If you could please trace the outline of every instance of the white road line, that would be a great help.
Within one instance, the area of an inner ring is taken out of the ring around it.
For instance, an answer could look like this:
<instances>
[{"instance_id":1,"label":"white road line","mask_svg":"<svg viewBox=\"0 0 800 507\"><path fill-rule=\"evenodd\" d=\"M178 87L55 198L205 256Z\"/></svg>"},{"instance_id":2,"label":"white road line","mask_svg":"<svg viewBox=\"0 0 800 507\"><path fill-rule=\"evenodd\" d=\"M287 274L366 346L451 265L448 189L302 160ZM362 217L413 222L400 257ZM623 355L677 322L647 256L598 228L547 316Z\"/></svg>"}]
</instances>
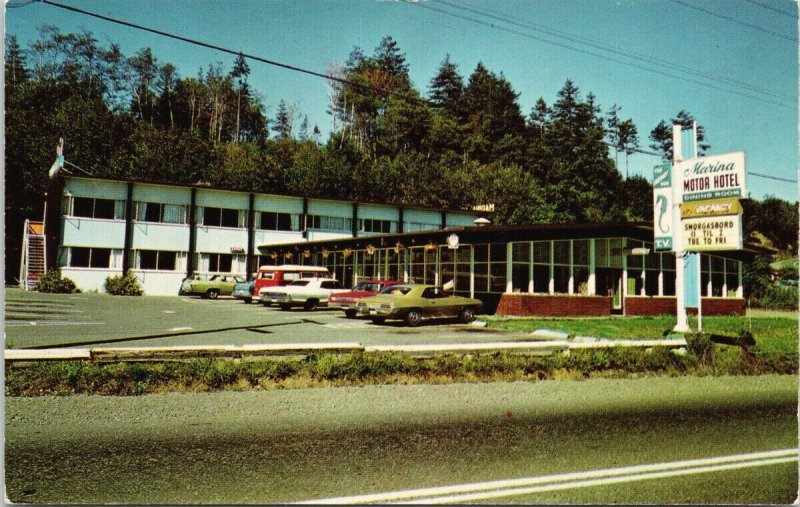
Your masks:
<instances>
[{"instance_id":1,"label":"white road line","mask_svg":"<svg viewBox=\"0 0 800 507\"><path fill-rule=\"evenodd\" d=\"M622 482L626 482L699 473L704 473L756 466L762 466L798 461L798 448L771 451L652 464L534 477L397 491L381 493L313 500L299 503L312 504L343 504L400 502L405 503L438 503L463 502L571 488L597 486ZM410 499L420 499L415 502L409 502Z\"/></svg>"}]
</instances>

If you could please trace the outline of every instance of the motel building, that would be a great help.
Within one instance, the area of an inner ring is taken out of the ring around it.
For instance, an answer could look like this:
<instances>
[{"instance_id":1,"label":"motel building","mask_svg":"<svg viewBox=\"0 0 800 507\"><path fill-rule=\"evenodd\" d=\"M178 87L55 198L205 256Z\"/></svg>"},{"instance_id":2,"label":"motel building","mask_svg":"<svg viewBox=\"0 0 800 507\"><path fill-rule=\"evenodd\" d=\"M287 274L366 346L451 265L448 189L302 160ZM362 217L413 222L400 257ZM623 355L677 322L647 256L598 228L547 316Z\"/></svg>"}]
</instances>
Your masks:
<instances>
[{"instance_id":1,"label":"motel building","mask_svg":"<svg viewBox=\"0 0 800 507\"><path fill-rule=\"evenodd\" d=\"M55 177L48 192L45 222L45 262L48 268L59 268L83 290L103 290L105 279L132 270L148 295L177 295L182 279L197 273L253 274L260 265L302 264L326 267L347 286L365 278L398 279L413 283L454 284L454 293L482 299L485 313L551 316L656 315L676 312L675 254L654 251L652 223L638 223L499 226L489 224L484 212L234 191L199 185L182 185L65 175ZM699 255L701 273L700 288L687 282L687 290L702 295L702 314L745 314L741 266L762 250L745 244L745 250Z\"/></svg>"}]
</instances>

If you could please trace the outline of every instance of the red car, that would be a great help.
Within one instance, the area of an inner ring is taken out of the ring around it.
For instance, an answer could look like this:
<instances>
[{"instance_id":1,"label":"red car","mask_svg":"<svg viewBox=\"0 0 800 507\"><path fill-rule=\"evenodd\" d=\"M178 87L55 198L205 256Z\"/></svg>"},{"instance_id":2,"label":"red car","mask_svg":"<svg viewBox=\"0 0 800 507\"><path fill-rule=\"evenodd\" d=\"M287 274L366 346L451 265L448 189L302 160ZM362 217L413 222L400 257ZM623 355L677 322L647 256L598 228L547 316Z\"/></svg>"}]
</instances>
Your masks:
<instances>
[{"instance_id":1,"label":"red car","mask_svg":"<svg viewBox=\"0 0 800 507\"><path fill-rule=\"evenodd\" d=\"M397 280L359 280L350 292L332 294L329 299L328 306L331 308L343 309L347 318L355 318L357 314L356 305L359 299L373 296L385 288L390 286L404 283L403 281Z\"/></svg>"}]
</instances>

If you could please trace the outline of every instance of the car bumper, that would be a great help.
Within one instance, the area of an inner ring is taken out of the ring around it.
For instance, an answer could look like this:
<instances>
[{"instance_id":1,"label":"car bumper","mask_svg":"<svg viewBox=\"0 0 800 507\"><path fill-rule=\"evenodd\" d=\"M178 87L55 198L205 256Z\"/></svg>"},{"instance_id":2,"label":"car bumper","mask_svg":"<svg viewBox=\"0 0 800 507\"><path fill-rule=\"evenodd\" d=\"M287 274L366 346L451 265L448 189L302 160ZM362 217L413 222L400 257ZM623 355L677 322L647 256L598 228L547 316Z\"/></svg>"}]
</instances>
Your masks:
<instances>
[{"instance_id":1,"label":"car bumper","mask_svg":"<svg viewBox=\"0 0 800 507\"><path fill-rule=\"evenodd\" d=\"M249 290L241 290L237 291L235 290L232 294L234 298L247 299L252 298L252 295Z\"/></svg>"}]
</instances>

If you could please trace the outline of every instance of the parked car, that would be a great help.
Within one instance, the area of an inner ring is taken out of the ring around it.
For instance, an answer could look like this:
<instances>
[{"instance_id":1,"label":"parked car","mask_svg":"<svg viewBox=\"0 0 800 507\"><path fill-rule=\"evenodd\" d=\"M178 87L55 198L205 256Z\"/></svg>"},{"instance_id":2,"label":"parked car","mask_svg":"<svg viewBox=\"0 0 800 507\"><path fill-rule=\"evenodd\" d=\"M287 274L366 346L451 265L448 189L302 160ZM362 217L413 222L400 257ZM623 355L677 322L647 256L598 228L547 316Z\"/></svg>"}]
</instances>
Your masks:
<instances>
[{"instance_id":1,"label":"parked car","mask_svg":"<svg viewBox=\"0 0 800 507\"><path fill-rule=\"evenodd\" d=\"M255 279L251 279L250 281L246 281L239 283L235 284L232 294L234 298L241 299L248 304L253 301L253 294L255 283Z\"/></svg>"},{"instance_id":2,"label":"parked car","mask_svg":"<svg viewBox=\"0 0 800 507\"><path fill-rule=\"evenodd\" d=\"M347 318L355 318L357 315L356 303L363 298L373 296L385 288L394 285L401 284L404 282L397 280L360 280L350 291L342 293L332 294L329 299L329 307L343 309Z\"/></svg>"},{"instance_id":3,"label":"parked car","mask_svg":"<svg viewBox=\"0 0 800 507\"><path fill-rule=\"evenodd\" d=\"M235 284L244 281L244 277L239 275L219 274L210 275L196 274L191 277L185 278L179 291L179 295L199 295L204 298L216 299L219 295L231 295Z\"/></svg>"},{"instance_id":4,"label":"parked car","mask_svg":"<svg viewBox=\"0 0 800 507\"><path fill-rule=\"evenodd\" d=\"M326 278L331 278L331 273L327 268L316 266L286 265L279 266L261 266L255 276L255 282L251 293L253 297L259 296L263 288L287 285L295 280L321 277Z\"/></svg>"},{"instance_id":5,"label":"parked car","mask_svg":"<svg viewBox=\"0 0 800 507\"><path fill-rule=\"evenodd\" d=\"M389 319L396 320L404 320L409 326L418 326L424 318L457 317L465 324L474 320L476 314L483 306L480 300L460 296L448 295L441 287L423 284L404 284L387 287L375 296L361 299L357 304L358 314L369 316L374 323L382 323Z\"/></svg>"},{"instance_id":6,"label":"parked car","mask_svg":"<svg viewBox=\"0 0 800 507\"><path fill-rule=\"evenodd\" d=\"M301 306L306 310L313 310L320 306L327 306L330 294L350 291L337 280L324 278L313 278L296 280L285 286L261 289L259 301L263 304L276 303L285 311L295 306Z\"/></svg>"}]
</instances>

